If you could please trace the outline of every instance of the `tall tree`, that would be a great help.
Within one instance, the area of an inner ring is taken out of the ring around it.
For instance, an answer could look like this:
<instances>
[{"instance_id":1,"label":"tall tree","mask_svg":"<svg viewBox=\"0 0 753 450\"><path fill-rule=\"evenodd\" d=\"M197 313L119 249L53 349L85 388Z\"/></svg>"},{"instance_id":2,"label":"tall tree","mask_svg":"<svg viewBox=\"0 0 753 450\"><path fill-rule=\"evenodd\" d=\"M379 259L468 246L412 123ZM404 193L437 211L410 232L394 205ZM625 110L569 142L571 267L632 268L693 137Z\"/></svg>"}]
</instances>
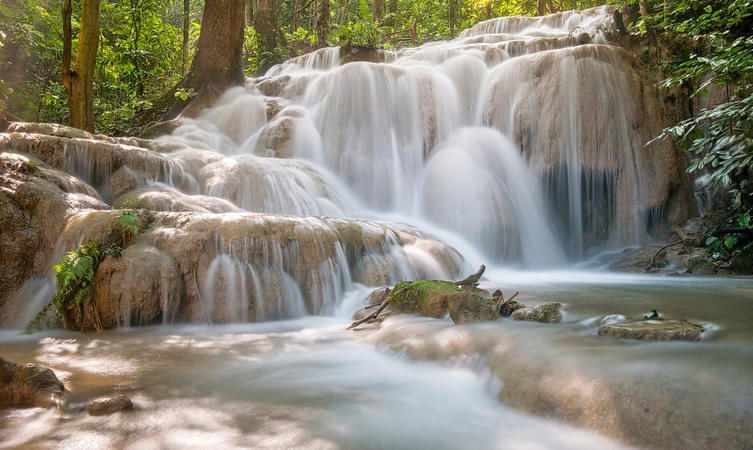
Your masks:
<instances>
[{"instance_id":1,"label":"tall tree","mask_svg":"<svg viewBox=\"0 0 753 450\"><path fill-rule=\"evenodd\" d=\"M229 87L242 84L244 80L242 54L244 24L245 18L244 9L246 0L206 0L202 16L201 30L197 46L197 51L188 74L179 82L177 86L160 100L160 104L173 104L164 118L173 118L182 112L190 116L212 103L221 92ZM174 96L178 89L195 92L196 96L190 103Z\"/></svg>"},{"instance_id":2,"label":"tall tree","mask_svg":"<svg viewBox=\"0 0 753 450\"><path fill-rule=\"evenodd\" d=\"M188 69L189 58L188 57L189 35L190 21L190 0L183 0L183 10L182 37L182 54L181 75L185 75L185 74Z\"/></svg>"},{"instance_id":3,"label":"tall tree","mask_svg":"<svg viewBox=\"0 0 753 450\"><path fill-rule=\"evenodd\" d=\"M62 12L64 37L61 80L66 89L68 94L69 124L74 127L90 131L94 130L93 97L93 79L99 42L99 0L82 0L79 39L74 66L71 70L72 53L72 42L71 19L72 13L71 0L65 0Z\"/></svg>"},{"instance_id":4,"label":"tall tree","mask_svg":"<svg viewBox=\"0 0 753 450\"><path fill-rule=\"evenodd\" d=\"M375 22L379 22L384 14L385 6L385 0L373 0L372 20Z\"/></svg>"},{"instance_id":5,"label":"tall tree","mask_svg":"<svg viewBox=\"0 0 753 450\"><path fill-rule=\"evenodd\" d=\"M449 0L449 19L450 33L453 37L455 33L456 20L456 16L457 0Z\"/></svg>"},{"instance_id":6,"label":"tall tree","mask_svg":"<svg viewBox=\"0 0 753 450\"><path fill-rule=\"evenodd\" d=\"M317 43L318 47L327 47L327 37L329 33L330 5L330 0L319 0L319 6L317 9L316 23Z\"/></svg>"}]
</instances>

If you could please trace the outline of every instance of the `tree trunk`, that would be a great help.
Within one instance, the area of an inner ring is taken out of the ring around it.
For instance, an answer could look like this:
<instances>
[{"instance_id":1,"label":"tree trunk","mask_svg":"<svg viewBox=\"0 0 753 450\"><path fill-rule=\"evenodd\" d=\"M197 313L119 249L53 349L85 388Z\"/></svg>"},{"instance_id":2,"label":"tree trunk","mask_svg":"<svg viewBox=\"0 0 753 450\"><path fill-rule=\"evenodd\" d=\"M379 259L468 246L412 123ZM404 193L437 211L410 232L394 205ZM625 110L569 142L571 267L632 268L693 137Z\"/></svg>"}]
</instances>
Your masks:
<instances>
[{"instance_id":1,"label":"tree trunk","mask_svg":"<svg viewBox=\"0 0 753 450\"><path fill-rule=\"evenodd\" d=\"M639 5L641 17L645 19L649 15L648 11L648 7L647 0L639 0Z\"/></svg>"},{"instance_id":2,"label":"tree trunk","mask_svg":"<svg viewBox=\"0 0 753 450\"><path fill-rule=\"evenodd\" d=\"M188 52L189 38L190 16L190 0L183 0L183 19L182 42L182 56L181 75L185 76L188 69Z\"/></svg>"},{"instance_id":3,"label":"tree trunk","mask_svg":"<svg viewBox=\"0 0 753 450\"><path fill-rule=\"evenodd\" d=\"M384 14L385 4L385 0L374 0L373 5L372 18L374 22L379 22Z\"/></svg>"},{"instance_id":4,"label":"tree trunk","mask_svg":"<svg viewBox=\"0 0 753 450\"><path fill-rule=\"evenodd\" d=\"M542 16L546 15L546 5L545 0L537 0L537 14L538 16Z\"/></svg>"},{"instance_id":5,"label":"tree trunk","mask_svg":"<svg viewBox=\"0 0 753 450\"><path fill-rule=\"evenodd\" d=\"M296 31L300 26L300 21L299 0L294 0L293 7L293 31Z\"/></svg>"},{"instance_id":6,"label":"tree trunk","mask_svg":"<svg viewBox=\"0 0 753 450\"><path fill-rule=\"evenodd\" d=\"M198 95L189 103L176 100L164 118L173 118L183 111L186 115L191 116L212 103L221 92L229 87L242 84L244 80L242 54L244 19L244 4L246 0L206 0L202 18L201 30L197 46L197 51L188 74L176 87L193 91ZM175 94L174 90L166 95Z\"/></svg>"},{"instance_id":7,"label":"tree trunk","mask_svg":"<svg viewBox=\"0 0 753 450\"><path fill-rule=\"evenodd\" d=\"M64 35L64 44L61 80L68 93L69 124L74 127L89 131L94 131L93 96L93 79L99 40L99 0L81 0L81 17L79 39L74 66L71 70L71 41L72 37L71 28L71 18L72 12L70 0L66 0L62 11Z\"/></svg>"},{"instance_id":8,"label":"tree trunk","mask_svg":"<svg viewBox=\"0 0 753 450\"><path fill-rule=\"evenodd\" d=\"M277 47L277 43L275 27L273 21L273 5L271 4L271 0L256 0L254 11L254 27L259 35L262 52L271 52Z\"/></svg>"},{"instance_id":9,"label":"tree trunk","mask_svg":"<svg viewBox=\"0 0 753 450\"><path fill-rule=\"evenodd\" d=\"M490 0L486 3L485 7L486 15L486 19L489 20L492 18L493 14L493 4L492 0Z\"/></svg>"},{"instance_id":10,"label":"tree trunk","mask_svg":"<svg viewBox=\"0 0 753 450\"><path fill-rule=\"evenodd\" d=\"M330 11L329 4L330 0L320 0L316 20L317 43L318 47L327 47L327 38L329 31L329 21Z\"/></svg>"},{"instance_id":11,"label":"tree trunk","mask_svg":"<svg viewBox=\"0 0 753 450\"><path fill-rule=\"evenodd\" d=\"M456 16L456 10L457 0L449 0L449 19L450 33L453 38L455 34Z\"/></svg>"}]
</instances>

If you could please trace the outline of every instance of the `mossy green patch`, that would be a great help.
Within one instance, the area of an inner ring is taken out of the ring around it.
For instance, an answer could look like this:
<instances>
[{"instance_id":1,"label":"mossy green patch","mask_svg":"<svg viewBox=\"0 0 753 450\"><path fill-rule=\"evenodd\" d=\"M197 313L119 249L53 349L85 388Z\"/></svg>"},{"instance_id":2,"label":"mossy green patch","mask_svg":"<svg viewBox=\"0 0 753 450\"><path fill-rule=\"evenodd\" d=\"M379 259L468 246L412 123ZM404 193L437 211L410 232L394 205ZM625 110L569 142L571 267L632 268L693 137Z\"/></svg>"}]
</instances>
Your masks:
<instances>
[{"instance_id":1,"label":"mossy green patch","mask_svg":"<svg viewBox=\"0 0 753 450\"><path fill-rule=\"evenodd\" d=\"M389 300L395 309L403 311L410 311L420 313L427 315L426 301L430 293L442 293L453 294L461 291L454 283L448 281L434 280L419 280L421 281L403 282L396 284L391 293Z\"/></svg>"}]
</instances>

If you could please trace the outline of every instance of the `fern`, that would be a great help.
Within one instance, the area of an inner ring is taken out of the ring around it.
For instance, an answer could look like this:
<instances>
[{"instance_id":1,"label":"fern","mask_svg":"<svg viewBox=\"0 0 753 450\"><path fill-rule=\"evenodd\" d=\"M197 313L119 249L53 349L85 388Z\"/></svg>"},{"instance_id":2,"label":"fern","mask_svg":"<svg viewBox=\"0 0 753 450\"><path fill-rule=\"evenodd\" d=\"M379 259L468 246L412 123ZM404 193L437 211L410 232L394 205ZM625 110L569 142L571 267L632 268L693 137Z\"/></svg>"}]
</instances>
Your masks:
<instances>
[{"instance_id":1,"label":"fern","mask_svg":"<svg viewBox=\"0 0 753 450\"><path fill-rule=\"evenodd\" d=\"M142 222L140 218L136 215L129 211L125 211L115 219L116 224L120 226L123 229L129 232L132 236L136 236L140 231L142 226Z\"/></svg>"}]
</instances>

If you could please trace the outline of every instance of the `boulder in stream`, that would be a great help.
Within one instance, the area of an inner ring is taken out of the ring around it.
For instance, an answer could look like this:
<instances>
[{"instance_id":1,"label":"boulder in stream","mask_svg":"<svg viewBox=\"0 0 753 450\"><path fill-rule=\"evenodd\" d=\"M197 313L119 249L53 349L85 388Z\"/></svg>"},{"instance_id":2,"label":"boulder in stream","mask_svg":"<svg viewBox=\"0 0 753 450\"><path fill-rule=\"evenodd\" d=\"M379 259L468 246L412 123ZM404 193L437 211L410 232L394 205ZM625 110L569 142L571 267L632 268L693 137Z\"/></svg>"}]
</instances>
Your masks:
<instances>
[{"instance_id":1,"label":"boulder in stream","mask_svg":"<svg viewBox=\"0 0 753 450\"><path fill-rule=\"evenodd\" d=\"M545 323L559 323L561 320L561 312L560 314L561 303L549 302L531 306L527 306L515 310L512 314L512 318L516 320L535 321Z\"/></svg>"},{"instance_id":2,"label":"boulder in stream","mask_svg":"<svg viewBox=\"0 0 753 450\"><path fill-rule=\"evenodd\" d=\"M95 416L109 415L117 412L133 410L134 407L132 401L126 396L121 394L112 397L99 399L94 400L87 405L86 410L90 415Z\"/></svg>"},{"instance_id":3,"label":"boulder in stream","mask_svg":"<svg viewBox=\"0 0 753 450\"><path fill-rule=\"evenodd\" d=\"M390 295L390 307L397 312L416 313L428 317L441 318L448 314L456 324L488 320L494 320L500 317L494 300L488 291L471 287L459 288L454 282L435 280L423 280L419 281L397 283Z\"/></svg>"},{"instance_id":4,"label":"boulder in stream","mask_svg":"<svg viewBox=\"0 0 753 450\"><path fill-rule=\"evenodd\" d=\"M7 407L37 407L48 408L56 405L56 400L64 394L65 390L63 383L59 380L51 369L34 364L19 365L6 360L0 357L0 408Z\"/></svg>"},{"instance_id":5,"label":"boulder in stream","mask_svg":"<svg viewBox=\"0 0 753 450\"><path fill-rule=\"evenodd\" d=\"M602 324L598 330L598 335L622 339L661 341L678 340L699 341L704 330L703 326L684 320L664 320L645 319L641 320L630 320L619 322Z\"/></svg>"}]
</instances>

